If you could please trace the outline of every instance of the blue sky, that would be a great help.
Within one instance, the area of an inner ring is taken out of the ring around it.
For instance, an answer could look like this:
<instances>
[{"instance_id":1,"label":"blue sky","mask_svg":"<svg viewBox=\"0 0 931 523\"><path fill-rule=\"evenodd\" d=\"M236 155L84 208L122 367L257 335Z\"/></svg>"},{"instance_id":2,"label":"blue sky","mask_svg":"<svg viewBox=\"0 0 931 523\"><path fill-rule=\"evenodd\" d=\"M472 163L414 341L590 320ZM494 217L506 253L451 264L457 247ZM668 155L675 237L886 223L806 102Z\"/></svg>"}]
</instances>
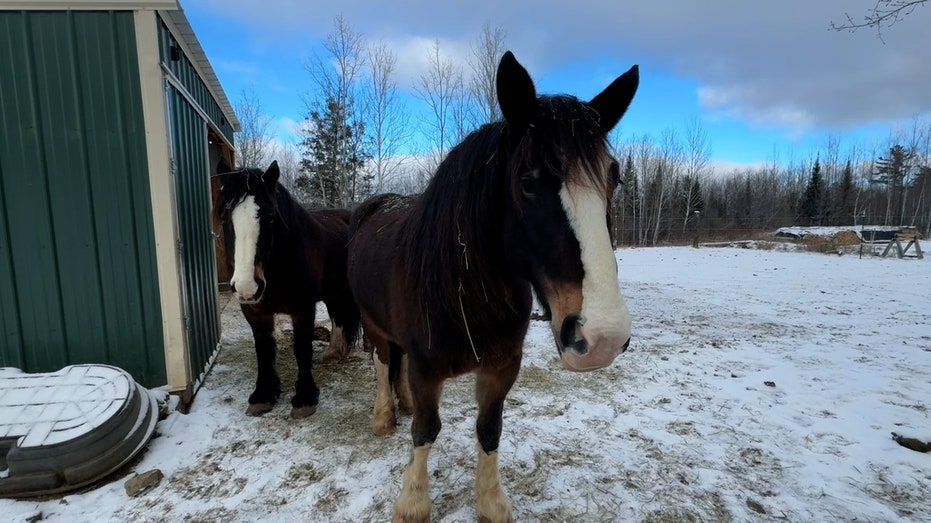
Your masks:
<instances>
[{"instance_id":1,"label":"blue sky","mask_svg":"<svg viewBox=\"0 0 931 523\"><path fill-rule=\"evenodd\" d=\"M931 72L924 30L931 19L931 7L921 7L907 19L883 32L885 43L871 29L852 33L829 31L830 21L843 22L845 12L858 19L876 0L788 0L766 3L741 0L656 0L649 2L586 0L501 0L497 2L398 0L392 2L272 0L182 0L182 5L231 102L236 105L244 89L254 89L283 140L307 111L304 100L312 88L310 76L301 64L315 53L339 15L368 40L384 40L398 55L400 87L407 88L416 81L430 45L437 39L443 51L464 56L486 23L505 29L506 45L529 70L540 93L564 92L588 99L636 62L641 68L641 87L618 132L621 139L649 134L657 139L668 129L682 133L688 121L697 119L708 136L714 161L721 167L810 158L834 136L845 149L887 147L890 134L916 117L927 119L931 112Z\"/></svg>"}]
</instances>

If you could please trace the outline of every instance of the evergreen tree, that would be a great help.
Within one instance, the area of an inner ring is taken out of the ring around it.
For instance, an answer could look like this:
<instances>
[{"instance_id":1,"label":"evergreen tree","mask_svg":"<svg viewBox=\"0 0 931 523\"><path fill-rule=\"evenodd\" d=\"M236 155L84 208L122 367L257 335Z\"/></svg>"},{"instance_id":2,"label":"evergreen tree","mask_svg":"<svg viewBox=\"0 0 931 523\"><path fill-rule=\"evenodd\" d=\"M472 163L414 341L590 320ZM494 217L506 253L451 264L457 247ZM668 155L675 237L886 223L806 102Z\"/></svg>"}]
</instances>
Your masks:
<instances>
[{"instance_id":1,"label":"evergreen tree","mask_svg":"<svg viewBox=\"0 0 931 523\"><path fill-rule=\"evenodd\" d=\"M332 97L328 97L322 109L311 111L308 117L310 124L301 143L304 153L301 163L302 176L297 185L308 193L315 204L327 207L348 207L351 202L360 200L370 193L373 176L364 172L364 168L370 157L363 146L364 126L362 122L352 118L349 104L342 104Z\"/></svg>"},{"instance_id":2,"label":"evergreen tree","mask_svg":"<svg viewBox=\"0 0 931 523\"><path fill-rule=\"evenodd\" d=\"M898 143L889 149L889 156L879 158L876 162L876 170L871 180L874 184L886 185L887 190L886 225L901 225L903 216L901 206L904 202L904 195L915 154Z\"/></svg>"},{"instance_id":3,"label":"evergreen tree","mask_svg":"<svg viewBox=\"0 0 931 523\"><path fill-rule=\"evenodd\" d=\"M806 221L808 225L823 225L824 215L824 183L821 172L820 160L817 158L812 170L799 211L802 218Z\"/></svg>"}]
</instances>

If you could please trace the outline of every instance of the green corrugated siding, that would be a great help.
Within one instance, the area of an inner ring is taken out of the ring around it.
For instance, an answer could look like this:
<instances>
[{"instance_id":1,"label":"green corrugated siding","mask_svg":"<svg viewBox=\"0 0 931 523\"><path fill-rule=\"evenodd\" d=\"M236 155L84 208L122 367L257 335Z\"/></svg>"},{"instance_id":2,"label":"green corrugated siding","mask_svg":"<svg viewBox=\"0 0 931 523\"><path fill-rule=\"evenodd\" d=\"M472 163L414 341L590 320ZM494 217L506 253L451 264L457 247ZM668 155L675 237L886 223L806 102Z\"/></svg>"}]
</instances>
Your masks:
<instances>
[{"instance_id":1,"label":"green corrugated siding","mask_svg":"<svg viewBox=\"0 0 931 523\"><path fill-rule=\"evenodd\" d=\"M166 375L142 107L132 12L21 12L1 11L0 16L0 329L0 366L12 366L38 373L77 363L109 363L125 368L147 387L166 383Z\"/></svg>"},{"instance_id":2,"label":"green corrugated siding","mask_svg":"<svg viewBox=\"0 0 931 523\"><path fill-rule=\"evenodd\" d=\"M212 230L206 123L188 100L172 85L169 89L169 105L173 162L177 187L177 197L183 273L187 331L191 365L197 379L205 369L211 357L216 350L219 339L217 274L215 268L214 241Z\"/></svg>"},{"instance_id":3,"label":"green corrugated siding","mask_svg":"<svg viewBox=\"0 0 931 523\"><path fill-rule=\"evenodd\" d=\"M175 38L164 23L160 21L159 36L160 58L164 66L167 67L210 119L215 127L233 144L234 132L231 124L224 116L219 104L212 96L207 86L198 74L196 69ZM172 46L176 46L179 50L178 60L172 60L170 50Z\"/></svg>"}]
</instances>

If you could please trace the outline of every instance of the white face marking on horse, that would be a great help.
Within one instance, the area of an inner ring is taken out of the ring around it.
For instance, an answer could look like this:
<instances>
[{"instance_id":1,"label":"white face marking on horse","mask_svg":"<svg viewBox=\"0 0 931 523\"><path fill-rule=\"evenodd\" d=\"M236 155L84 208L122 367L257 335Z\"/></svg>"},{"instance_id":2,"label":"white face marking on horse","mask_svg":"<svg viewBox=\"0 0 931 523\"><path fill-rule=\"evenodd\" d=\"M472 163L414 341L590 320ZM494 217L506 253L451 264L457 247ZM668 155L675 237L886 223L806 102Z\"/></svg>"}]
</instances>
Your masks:
<instances>
[{"instance_id":1,"label":"white face marking on horse","mask_svg":"<svg viewBox=\"0 0 931 523\"><path fill-rule=\"evenodd\" d=\"M584 274L582 286L581 335L587 340L589 351L584 355L578 355L569 350L563 353L563 365L576 371L607 366L630 338L631 322L628 309L620 291L617 273L617 265L606 223L607 204L604 194L595 188L580 184L565 183L559 192L566 215L579 243Z\"/></svg>"},{"instance_id":2,"label":"white face marking on horse","mask_svg":"<svg viewBox=\"0 0 931 523\"><path fill-rule=\"evenodd\" d=\"M234 245L234 271L230 282L237 298L242 302L251 302L254 298L259 286L255 278L255 259L260 228L258 212L259 208L253 195L248 195L232 209L231 218L235 238Z\"/></svg>"}]
</instances>

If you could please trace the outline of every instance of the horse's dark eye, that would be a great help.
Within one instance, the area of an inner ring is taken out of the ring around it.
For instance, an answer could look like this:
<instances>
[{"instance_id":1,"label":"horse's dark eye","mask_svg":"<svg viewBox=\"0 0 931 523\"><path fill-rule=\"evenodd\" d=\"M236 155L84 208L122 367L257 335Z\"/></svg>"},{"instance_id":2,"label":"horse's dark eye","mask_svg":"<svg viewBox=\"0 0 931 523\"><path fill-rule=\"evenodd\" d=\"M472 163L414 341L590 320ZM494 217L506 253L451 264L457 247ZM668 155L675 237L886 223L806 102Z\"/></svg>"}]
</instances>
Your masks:
<instances>
[{"instance_id":1,"label":"horse's dark eye","mask_svg":"<svg viewBox=\"0 0 931 523\"><path fill-rule=\"evenodd\" d=\"M613 182L616 187L618 185L622 183L618 162L612 162L610 169Z\"/></svg>"},{"instance_id":2,"label":"horse's dark eye","mask_svg":"<svg viewBox=\"0 0 931 523\"><path fill-rule=\"evenodd\" d=\"M522 178L520 183L522 195L527 198L531 198L536 195L537 187L536 181L534 179L527 177Z\"/></svg>"}]
</instances>

